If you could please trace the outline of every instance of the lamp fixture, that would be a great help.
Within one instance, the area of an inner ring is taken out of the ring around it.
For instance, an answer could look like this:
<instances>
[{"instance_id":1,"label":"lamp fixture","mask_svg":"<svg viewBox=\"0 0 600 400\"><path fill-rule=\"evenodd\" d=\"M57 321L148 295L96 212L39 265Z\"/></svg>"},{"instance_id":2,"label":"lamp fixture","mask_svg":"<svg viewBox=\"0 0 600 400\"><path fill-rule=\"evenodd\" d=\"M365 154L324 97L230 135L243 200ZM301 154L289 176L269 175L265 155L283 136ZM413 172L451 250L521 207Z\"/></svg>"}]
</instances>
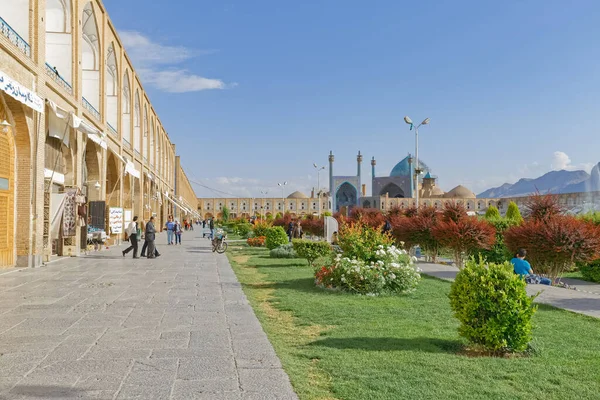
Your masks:
<instances>
[{"instance_id":1,"label":"lamp fixture","mask_svg":"<svg viewBox=\"0 0 600 400\"><path fill-rule=\"evenodd\" d=\"M0 128L2 132L3 133L7 134L9 130L12 126L7 120L2 120L4 121L0 122Z\"/></svg>"}]
</instances>

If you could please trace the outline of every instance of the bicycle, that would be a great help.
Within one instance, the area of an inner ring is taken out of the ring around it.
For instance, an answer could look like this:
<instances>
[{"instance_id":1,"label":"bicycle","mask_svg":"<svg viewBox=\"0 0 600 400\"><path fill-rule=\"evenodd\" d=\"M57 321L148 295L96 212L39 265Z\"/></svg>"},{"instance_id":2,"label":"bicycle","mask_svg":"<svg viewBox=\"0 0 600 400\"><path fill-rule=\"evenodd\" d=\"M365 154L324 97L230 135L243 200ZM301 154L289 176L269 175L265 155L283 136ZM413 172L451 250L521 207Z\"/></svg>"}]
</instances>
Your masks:
<instances>
[{"instance_id":1,"label":"bicycle","mask_svg":"<svg viewBox=\"0 0 600 400\"><path fill-rule=\"evenodd\" d=\"M216 252L219 254L223 254L227 249L228 245L226 241L227 236L228 235L221 230L217 230L219 231L215 232L215 237L212 241L212 252Z\"/></svg>"}]
</instances>

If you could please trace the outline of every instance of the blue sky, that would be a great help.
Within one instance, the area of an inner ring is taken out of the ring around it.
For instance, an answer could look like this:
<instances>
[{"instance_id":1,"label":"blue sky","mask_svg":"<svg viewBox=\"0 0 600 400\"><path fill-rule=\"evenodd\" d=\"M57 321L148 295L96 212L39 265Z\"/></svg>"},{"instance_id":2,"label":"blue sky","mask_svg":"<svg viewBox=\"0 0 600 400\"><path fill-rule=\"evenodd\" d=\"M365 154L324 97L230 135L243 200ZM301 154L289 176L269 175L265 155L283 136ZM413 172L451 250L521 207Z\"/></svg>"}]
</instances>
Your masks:
<instances>
[{"instance_id":1,"label":"blue sky","mask_svg":"<svg viewBox=\"0 0 600 400\"><path fill-rule=\"evenodd\" d=\"M600 160L600 101L600 54L596 45L600 32L600 2L579 0L569 4L562 1L343 1L229 1L174 0L167 2L105 0L105 5L126 46L163 123L176 145L188 177L208 186L234 194L259 196L262 189L280 195L276 182L289 181L289 190L306 190L317 183L313 162L326 166L329 149L336 155L335 174L355 174L357 150L364 154L363 171L370 173L369 158L376 156L378 176L388 175L395 163L414 150L414 135L402 121L404 114L416 121L429 116L431 124L421 130L419 154L438 176L443 190L462 183L476 192L524 177L535 177L554 169L588 169ZM198 196L211 196L215 193L196 185ZM321 186L327 186L327 172L321 173Z\"/></svg>"}]
</instances>

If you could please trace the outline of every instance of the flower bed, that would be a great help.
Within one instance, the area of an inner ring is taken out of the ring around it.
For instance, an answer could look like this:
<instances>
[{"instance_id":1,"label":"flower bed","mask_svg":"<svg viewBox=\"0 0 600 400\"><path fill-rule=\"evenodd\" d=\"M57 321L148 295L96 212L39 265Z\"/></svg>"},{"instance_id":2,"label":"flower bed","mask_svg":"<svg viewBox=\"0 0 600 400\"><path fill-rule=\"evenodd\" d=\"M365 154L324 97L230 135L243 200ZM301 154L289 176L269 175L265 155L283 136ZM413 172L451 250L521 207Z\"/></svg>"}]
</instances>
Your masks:
<instances>
[{"instance_id":1,"label":"flower bed","mask_svg":"<svg viewBox=\"0 0 600 400\"><path fill-rule=\"evenodd\" d=\"M337 289L367 295L407 293L413 291L418 285L420 278L419 269L414 265L414 261L405 251L392 246L386 246L380 245L375 253L377 260L369 262L337 255L332 264L324 266L317 270L315 274L315 282L318 286L330 289Z\"/></svg>"},{"instance_id":2,"label":"flower bed","mask_svg":"<svg viewBox=\"0 0 600 400\"><path fill-rule=\"evenodd\" d=\"M252 247L264 247L265 245L265 240L266 240L265 236L257 236L259 237L255 237L249 238L247 240L247 244Z\"/></svg>"}]
</instances>

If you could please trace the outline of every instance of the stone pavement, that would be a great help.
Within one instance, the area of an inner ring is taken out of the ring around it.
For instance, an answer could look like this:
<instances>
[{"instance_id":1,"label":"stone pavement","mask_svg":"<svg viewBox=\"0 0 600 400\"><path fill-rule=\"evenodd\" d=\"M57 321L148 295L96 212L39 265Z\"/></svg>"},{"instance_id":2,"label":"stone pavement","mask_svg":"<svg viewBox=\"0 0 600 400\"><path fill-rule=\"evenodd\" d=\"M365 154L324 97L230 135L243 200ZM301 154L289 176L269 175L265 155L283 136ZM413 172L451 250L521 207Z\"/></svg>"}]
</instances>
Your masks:
<instances>
[{"instance_id":1,"label":"stone pavement","mask_svg":"<svg viewBox=\"0 0 600 400\"><path fill-rule=\"evenodd\" d=\"M166 235L157 237L157 246L163 255L155 260L122 258L123 246L97 252L85 257L65 259L42 268L18 270L0 275L0 399L78 398L109 399L296 399L288 377L246 299L225 255L212 254L207 240L192 232L185 232L182 246L166 246Z\"/></svg>"},{"instance_id":2,"label":"stone pavement","mask_svg":"<svg viewBox=\"0 0 600 400\"><path fill-rule=\"evenodd\" d=\"M530 296L540 292L539 296L535 300L535 302L545 304L594 317L600 318L600 293L596 293L592 291L583 291L566 289L544 285L528 284L527 291ZM447 265L427 263L422 262L418 264L424 274L451 281L454 279L458 271L456 267ZM579 283L583 281L563 279L566 283L573 284L579 288ZM592 287L599 286L591 284ZM591 290L597 290L596 287Z\"/></svg>"}]
</instances>

